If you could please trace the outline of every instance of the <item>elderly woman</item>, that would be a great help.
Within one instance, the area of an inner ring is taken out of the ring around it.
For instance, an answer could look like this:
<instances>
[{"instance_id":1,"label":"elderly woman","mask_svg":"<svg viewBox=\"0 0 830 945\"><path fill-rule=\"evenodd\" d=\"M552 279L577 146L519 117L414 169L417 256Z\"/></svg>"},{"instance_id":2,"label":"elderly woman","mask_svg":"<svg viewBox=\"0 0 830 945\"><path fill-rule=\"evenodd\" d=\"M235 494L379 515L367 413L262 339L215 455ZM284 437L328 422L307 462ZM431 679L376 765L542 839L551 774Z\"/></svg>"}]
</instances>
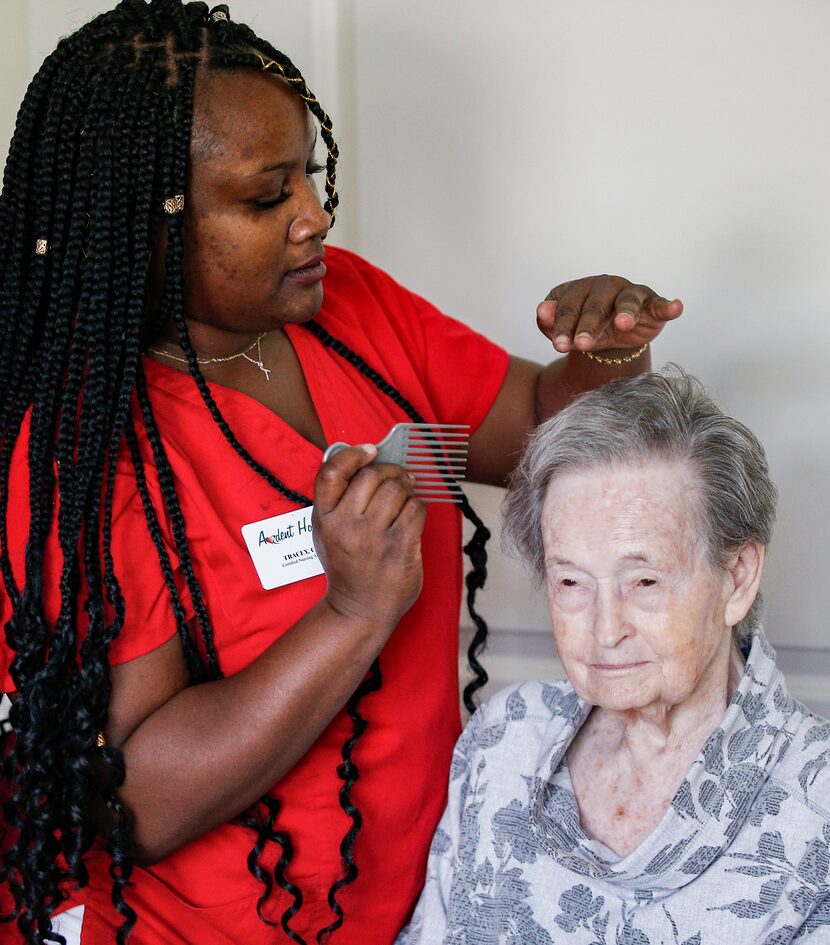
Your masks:
<instances>
[{"instance_id":1,"label":"elderly woman","mask_svg":"<svg viewBox=\"0 0 830 945\"><path fill-rule=\"evenodd\" d=\"M546 584L551 621L568 682L528 682L495 696L477 712L457 744L451 772L448 807L433 839L425 894L398 944L568 943L572 945L708 945L829 941L830 725L790 698L758 620L760 577L774 518L776 492L760 444L743 425L722 413L692 377L652 374L615 382L583 396L536 432L512 483L505 510L507 537Z\"/></svg>"}]
</instances>

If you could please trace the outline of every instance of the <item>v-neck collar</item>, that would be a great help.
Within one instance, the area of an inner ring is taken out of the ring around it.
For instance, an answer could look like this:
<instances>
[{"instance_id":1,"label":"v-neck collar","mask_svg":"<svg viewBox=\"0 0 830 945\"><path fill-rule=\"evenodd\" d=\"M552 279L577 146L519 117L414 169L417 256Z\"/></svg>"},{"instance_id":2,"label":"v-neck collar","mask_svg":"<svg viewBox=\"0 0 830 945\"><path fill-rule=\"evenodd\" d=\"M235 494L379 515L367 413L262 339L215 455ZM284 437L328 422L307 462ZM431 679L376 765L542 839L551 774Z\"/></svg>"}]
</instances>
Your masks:
<instances>
[{"instance_id":1,"label":"v-neck collar","mask_svg":"<svg viewBox=\"0 0 830 945\"><path fill-rule=\"evenodd\" d=\"M560 766L570 740L561 740L554 757L547 756L531 782L531 826L541 846L561 865L580 876L638 893L647 898L668 894L690 883L727 849L750 814L751 806L768 773L776 763L787 736L785 723L793 708L775 664L775 654L759 627L754 633L743 675L721 722L707 740L657 827L635 850L621 859L603 844L589 838L581 828L577 803L568 774ZM580 700L571 717L571 741L592 708Z\"/></svg>"},{"instance_id":2,"label":"v-neck collar","mask_svg":"<svg viewBox=\"0 0 830 945\"><path fill-rule=\"evenodd\" d=\"M222 403L235 405L242 423L257 436L266 430L271 437L278 431L282 439L289 442L294 450L307 455L318 463L324 450L303 436L275 412L248 394L214 381L205 381L221 408ZM312 346L319 343L301 326L288 324L283 327L294 350L307 385L310 397L320 423L326 444L336 439L337 421L332 411L333 406L326 394L326 390L318 371L315 357L310 350ZM143 365L150 385L189 402L208 411L194 380L188 372L183 372L145 355ZM241 423L238 417L233 425Z\"/></svg>"}]
</instances>

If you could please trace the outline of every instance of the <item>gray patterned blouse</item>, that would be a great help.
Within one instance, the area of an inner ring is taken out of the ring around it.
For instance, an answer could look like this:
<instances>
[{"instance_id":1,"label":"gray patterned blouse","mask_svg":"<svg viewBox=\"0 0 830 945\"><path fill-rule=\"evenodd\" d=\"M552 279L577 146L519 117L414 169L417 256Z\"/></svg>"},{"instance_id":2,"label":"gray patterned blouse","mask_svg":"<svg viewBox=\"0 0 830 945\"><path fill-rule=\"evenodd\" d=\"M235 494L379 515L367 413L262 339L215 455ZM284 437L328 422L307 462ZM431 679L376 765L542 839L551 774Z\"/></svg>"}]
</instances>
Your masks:
<instances>
[{"instance_id":1,"label":"gray patterned blouse","mask_svg":"<svg viewBox=\"0 0 830 945\"><path fill-rule=\"evenodd\" d=\"M635 851L623 858L584 834L563 753L591 710L567 683L528 682L497 694L476 712L457 744L451 768L448 806L432 841L426 886L410 925L400 933L396 945L772 945L830 943L830 725L788 696L774 654L760 629L755 632L742 679L723 720L704 745L660 823Z\"/></svg>"}]
</instances>

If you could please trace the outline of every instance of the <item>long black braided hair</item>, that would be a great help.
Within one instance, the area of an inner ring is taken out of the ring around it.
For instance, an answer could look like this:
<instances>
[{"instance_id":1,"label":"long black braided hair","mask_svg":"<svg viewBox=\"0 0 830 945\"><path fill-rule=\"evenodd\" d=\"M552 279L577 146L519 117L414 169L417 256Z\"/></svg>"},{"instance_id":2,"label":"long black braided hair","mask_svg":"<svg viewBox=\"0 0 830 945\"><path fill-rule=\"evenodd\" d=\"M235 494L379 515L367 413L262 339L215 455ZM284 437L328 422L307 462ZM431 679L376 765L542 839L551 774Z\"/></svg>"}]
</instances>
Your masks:
<instances>
[{"instance_id":1,"label":"long black braided hair","mask_svg":"<svg viewBox=\"0 0 830 945\"><path fill-rule=\"evenodd\" d=\"M335 183L337 152L330 120L289 58L231 19L227 7L177 0L124 0L61 42L31 82L19 112L4 175L0 211L0 570L12 613L4 631L13 656L11 671L17 694L0 750L5 791L4 821L14 833L0 863L0 882L7 882L15 907L0 920L16 921L24 942L63 941L51 931L50 919L65 897L66 884L84 886L89 879L84 859L96 836L91 810L104 804L114 825L107 839L114 906L123 918L116 940L123 944L137 918L125 895L131 872L132 823L117 794L126 774L121 751L96 740L106 725L110 690L108 647L124 627L125 606L111 551L116 458L126 450L170 599L188 672L194 683L223 676L209 616L189 552L185 523L142 370L141 351L161 329L160 316L147 312L149 257L163 227L167 235L164 288L158 311L174 318L189 370L212 416L235 453L283 495L300 506L311 503L247 454L221 414L203 378L187 330L183 305L183 241L181 207L164 202L185 190L197 69L268 69L288 82L318 121L326 151L326 208L333 218L338 201ZM268 794L237 820L256 835L247 866L262 885L259 916L276 883L292 900L279 922L292 941L305 941L289 924L302 904L302 892L288 878L292 839L278 828L279 801ZM359 774L351 752L368 724L358 711L362 698L382 685L377 660L346 706L353 730L342 749L340 803L352 822L341 842L342 873L330 887L328 901L335 919L315 936L320 943L344 922L337 894L359 874L353 851L362 820L350 796ZM22 584L13 573L6 529L12 454L27 416L30 523ZM465 549L474 565L466 580L468 609L477 628L468 653L474 677L463 692L468 710L487 677L478 659L488 631L474 605L485 578L487 530L464 499L461 508L476 530ZM383 391L414 421L423 420L404 396L352 351L312 321L306 327ZM47 539L56 527L62 556L59 613L49 620L44 607ZM193 640L158 516L168 521L194 615L198 640ZM153 506L139 442L139 423L150 446L164 508ZM270 842L282 850L273 874L262 866L262 853Z\"/></svg>"}]
</instances>

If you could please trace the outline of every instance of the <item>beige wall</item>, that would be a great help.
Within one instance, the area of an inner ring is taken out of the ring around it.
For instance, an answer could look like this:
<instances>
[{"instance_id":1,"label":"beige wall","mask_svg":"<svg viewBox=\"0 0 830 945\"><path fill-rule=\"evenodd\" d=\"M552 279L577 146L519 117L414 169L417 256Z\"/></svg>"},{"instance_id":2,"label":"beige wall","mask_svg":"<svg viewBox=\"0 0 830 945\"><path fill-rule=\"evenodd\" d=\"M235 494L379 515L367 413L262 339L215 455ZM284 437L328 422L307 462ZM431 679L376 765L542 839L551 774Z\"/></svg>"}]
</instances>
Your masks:
<instances>
[{"instance_id":1,"label":"beige wall","mask_svg":"<svg viewBox=\"0 0 830 945\"><path fill-rule=\"evenodd\" d=\"M824 0L584 0L578 4L561 0L441 0L236 0L231 11L292 54L334 117L345 158L340 190L344 209L333 238L364 253L406 283L523 356L544 360L550 352L534 328L534 305L555 282L593 271L618 271L685 299L687 314L655 346L655 363L676 360L719 390L727 407L747 422L764 440L781 493L780 521L768 568L769 632L813 702L830 677L825 591L830 527L830 142L830 5ZM2 1L7 15L0 120L10 129L25 59L31 71L58 34L103 5L67 0ZM550 651L545 611L514 566L499 561L483 604L511 656L502 675L530 672ZM498 492L474 490L491 521L497 517Z\"/></svg>"},{"instance_id":2,"label":"beige wall","mask_svg":"<svg viewBox=\"0 0 830 945\"><path fill-rule=\"evenodd\" d=\"M5 164L8 142L14 127L17 110L31 75L28 59L28 29L26 5L15 0L0 0L0 16L3 27L0 31L0 74L3 78L0 82L0 157Z\"/></svg>"}]
</instances>

